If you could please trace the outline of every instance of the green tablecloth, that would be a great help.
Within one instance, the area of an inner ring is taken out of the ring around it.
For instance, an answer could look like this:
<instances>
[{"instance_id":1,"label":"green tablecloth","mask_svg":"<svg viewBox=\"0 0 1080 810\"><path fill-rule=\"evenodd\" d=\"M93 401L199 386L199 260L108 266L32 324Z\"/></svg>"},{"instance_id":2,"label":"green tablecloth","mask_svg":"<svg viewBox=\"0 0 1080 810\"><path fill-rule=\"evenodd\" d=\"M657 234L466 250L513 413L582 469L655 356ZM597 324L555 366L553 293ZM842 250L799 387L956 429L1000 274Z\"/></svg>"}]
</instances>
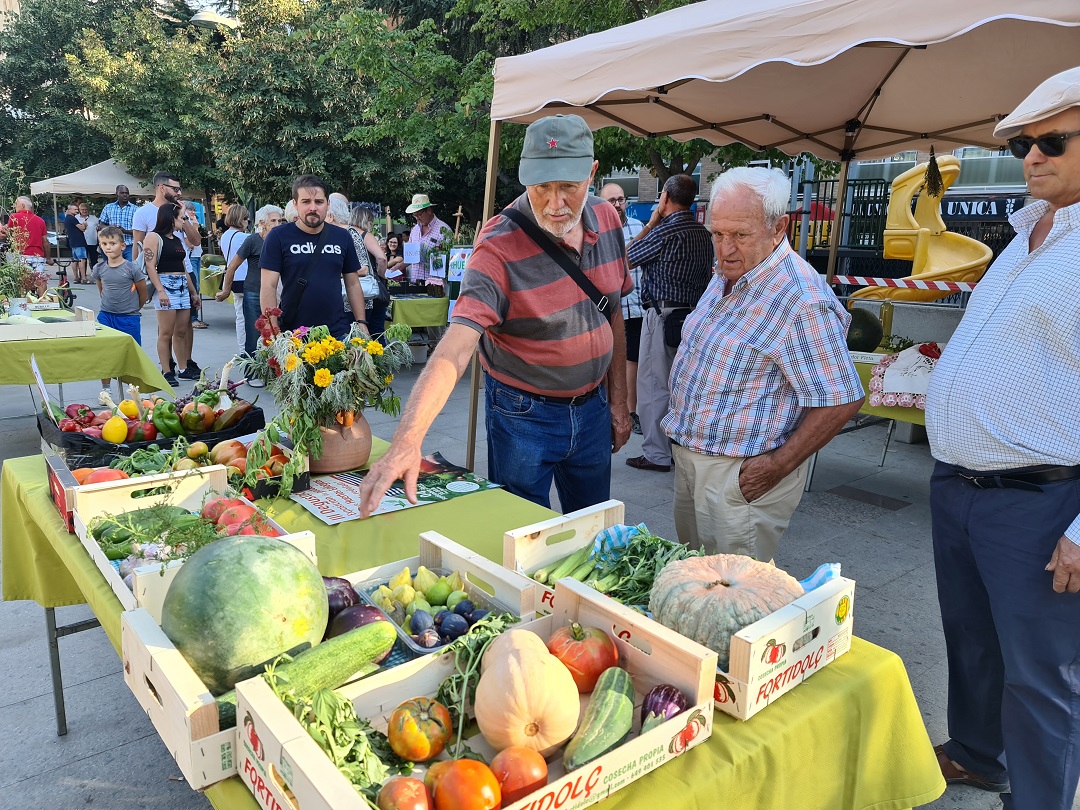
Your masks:
<instances>
[{"instance_id":1,"label":"green tablecloth","mask_svg":"<svg viewBox=\"0 0 1080 810\"><path fill-rule=\"evenodd\" d=\"M445 297L437 298L423 296L419 297L392 297L391 308L388 314L388 324L404 323L414 328L447 326L448 320L449 299Z\"/></svg>"},{"instance_id":2,"label":"green tablecloth","mask_svg":"<svg viewBox=\"0 0 1080 810\"><path fill-rule=\"evenodd\" d=\"M942 794L944 785L903 665L897 655L856 638L849 653L746 723L717 713L711 740L620 791L597 807L633 810L727 806L743 810L898 810L928 803ZM119 652L121 607L74 536L67 533L49 499L43 459L38 456L5 461L0 478L3 599L32 599L47 607L88 602ZM539 520L552 513L497 489L442 503L328 528L295 505L274 504L276 519L291 530L315 528L321 567L331 575L412 555L418 531L434 529L498 561L503 530ZM207 788L206 796L218 810L255 810L257 803L238 777Z\"/></svg>"},{"instance_id":3,"label":"green tablecloth","mask_svg":"<svg viewBox=\"0 0 1080 810\"><path fill-rule=\"evenodd\" d=\"M29 363L32 354L46 383L62 383L119 377L123 382L137 384L143 392L172 391L157 366L131 336L108 327L99 326L94 335L85 337L72 337L0 342L0 385L35 384Z\"/></svg>"},{"instance_id":4,"label":"green tablecloth","mask_svg":"<svg viewBox=\"0 0 1080 810\"><path fill-rule=\"evenodd\" d=\"M225 269L225 265L204 265L200 267L200 297L213 299L217 292L221 292ZM226 300L230 303L234 302L231 293Z\"/></svg>"},{"instance_id":5,"label":"green tablecloth","mask_svg":"<svg viewBox=\"0 0 1080 810\"><path fill-rule=\"evenodd\" d=\"M913 407L887 407L881 406L873 407L868 404L869 394L869 382L874 365L869 363L854 363L867 396L867 401L860 409L860 413L918 425L925 425L925 414L923 410Z\"/></svg>"}]
</instances>

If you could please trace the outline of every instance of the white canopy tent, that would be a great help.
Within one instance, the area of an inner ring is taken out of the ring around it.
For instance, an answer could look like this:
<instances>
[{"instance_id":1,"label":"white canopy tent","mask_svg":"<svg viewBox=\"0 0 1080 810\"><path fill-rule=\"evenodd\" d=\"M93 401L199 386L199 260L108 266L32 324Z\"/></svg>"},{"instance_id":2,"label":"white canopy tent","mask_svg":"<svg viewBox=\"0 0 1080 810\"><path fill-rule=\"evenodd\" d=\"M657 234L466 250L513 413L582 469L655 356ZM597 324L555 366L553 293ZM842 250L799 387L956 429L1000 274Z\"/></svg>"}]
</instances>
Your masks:
<instances>
[{"instance_id":1,"label":"white canopy tent","mask_svg":"<svg viewBox=\"0 0 1080 810\"><path fill-rule=\"evenodd\" d=\"M980 0L976 2L911 1L899 6L890 0L705 0L643 20L525 54L496 60L484 219L494 214L494 193L502 122L526 123L560 112L580 114L594 130L613 125L643 137L702 138L720 146L738 141L754 148L776 148L793 155L805 152L841 162L841 202L835 209L834 234L838 232L850 159L888 156L908 149L951 149L962 145L1002 146L992 140L993 126L1046 77L1077 65L1080 48L1080 3L1057 0ZM468 466L472 467L480 371L474 362ZM828 275L835 271L837 240L832 240Z\"/></svg>"},{"instance_id":2,"label":"white canopy tent","mask_svg":"<svg viewBox=\"0 0 1080 810\"><path fill-rule=\"evenodd\" d=\"M148 182L133 176L124 165L109 159L74 172L32 183L30 187L31 195L50 194L56 195L71 194L80 194L88 196L114 196L117 185L126 185L133 196L153 196L153 191Z\"/></svg>"}]
</instances>

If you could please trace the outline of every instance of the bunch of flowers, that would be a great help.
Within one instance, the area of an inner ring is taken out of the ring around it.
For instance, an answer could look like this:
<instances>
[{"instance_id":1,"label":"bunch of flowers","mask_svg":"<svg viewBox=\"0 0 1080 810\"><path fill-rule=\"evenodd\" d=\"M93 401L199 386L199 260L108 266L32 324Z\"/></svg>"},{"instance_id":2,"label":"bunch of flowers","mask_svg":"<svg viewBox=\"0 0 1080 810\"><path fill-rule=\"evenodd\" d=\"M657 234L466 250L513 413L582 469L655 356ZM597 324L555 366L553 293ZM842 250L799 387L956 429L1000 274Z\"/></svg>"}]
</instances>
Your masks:
<instances>
[{"instance_id":1,"label":"bunch of flowers","mask_svg":"<svg viewBox=\"0 0 1080 810\"><path fill-rule=\"evenodd\" d=\"M40 295L48 286L49 277L45 271L32 268L21 255L26 237L22 229L14 228L9 231L6 255L0 256L0 301L9 301L13 299Z\"/></svg>"},{"instance_id":2,"label":"bunch of flowers","mask_svg":"<svg viewBox=\"0 0 1080 810\"><path fill-rule=\"evenodd\" d=\"M385 344L371 339L355 324L343 341L334 338L325 326L301 327L291 331L280 331L271 322L269 316L279 317L280 309L269 310L255 322L262 337L254 356L238 361L248 377L261 379L282 410L278 427L288 433L296 451L293 456L310 454L318 459L322 450L320 427L331 428L338 424L350 425L356 413L369 406L396 417L400 411L400 400L390 387L399 368L411 365L412 353L407 343L412 331L406 324L390 325L384 336Z\"/></svg>"}]
</instances>

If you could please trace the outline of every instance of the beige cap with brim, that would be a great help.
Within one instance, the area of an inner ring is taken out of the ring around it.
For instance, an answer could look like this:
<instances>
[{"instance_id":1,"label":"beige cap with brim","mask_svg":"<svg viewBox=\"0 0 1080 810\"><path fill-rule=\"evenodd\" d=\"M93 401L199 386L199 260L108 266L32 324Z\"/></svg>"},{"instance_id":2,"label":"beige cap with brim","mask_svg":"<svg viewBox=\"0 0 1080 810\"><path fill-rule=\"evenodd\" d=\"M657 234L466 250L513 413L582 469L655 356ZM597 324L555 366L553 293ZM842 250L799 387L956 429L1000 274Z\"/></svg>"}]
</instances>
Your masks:
<instances>
[{"instance_id":1,"label":"beige cap with brim","mask_svg":"<svg viewBox=\"0 0 1080 810\"><path fill-rule=\"evenodd\" d=\"M1044 81L1026 98L1017 107L1011 114L998 123L993 134L995 138L1008 139L1019 134L1024 126L1044 120L1073 106L1080 106L1080 67L1076 67L1053 76Z\"/></svg>"}]
</instances>

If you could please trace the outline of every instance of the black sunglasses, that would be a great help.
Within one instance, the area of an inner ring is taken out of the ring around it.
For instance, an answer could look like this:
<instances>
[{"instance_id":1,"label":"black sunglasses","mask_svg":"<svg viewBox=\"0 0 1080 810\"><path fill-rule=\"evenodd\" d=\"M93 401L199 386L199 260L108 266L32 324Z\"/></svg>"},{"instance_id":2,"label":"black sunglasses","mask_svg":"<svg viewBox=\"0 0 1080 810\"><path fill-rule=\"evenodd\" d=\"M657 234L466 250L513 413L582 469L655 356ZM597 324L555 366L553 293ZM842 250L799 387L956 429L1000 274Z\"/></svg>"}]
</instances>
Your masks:
<instances>
[{"instance_id":1,"label":"black sunglasses","mask_svg":"<svg viewBox=\"0 0 1080 810\"><path fill-rule=\"evenodd\" d=\"M1025 136L1018 136L1008 139L1007 143L1012 154L1018 159L1026 158L1033 146L1037 146L1044 156L1052 158L1060 157L1064 154L1068 140L1080 134L1080 130L1062 134L1050 134L1037 137Z\"/></svg>"}]
</instances>

